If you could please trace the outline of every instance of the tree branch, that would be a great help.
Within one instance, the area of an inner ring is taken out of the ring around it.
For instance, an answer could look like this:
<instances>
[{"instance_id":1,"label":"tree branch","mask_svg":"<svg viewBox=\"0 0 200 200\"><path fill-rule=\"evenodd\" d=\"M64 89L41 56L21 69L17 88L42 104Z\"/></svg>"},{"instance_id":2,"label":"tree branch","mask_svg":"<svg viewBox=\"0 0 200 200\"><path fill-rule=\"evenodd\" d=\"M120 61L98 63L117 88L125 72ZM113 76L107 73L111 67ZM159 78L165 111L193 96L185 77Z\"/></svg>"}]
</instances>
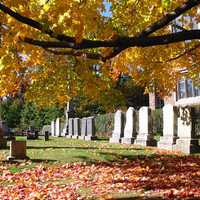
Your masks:
<instances>
[{"instance_id":1,"label":"tree branch","mask_svg":"<svg viewBox=\"0 0 200 200\"><path fill-rule=\"evenodd\" d=\"M181 6L177 8L172 12L165 15L161 19L154 23L149 26L141 32L138 36L132 37L119 37L115 39L105 40L92 40L84 39L77 45L75 37L71 37L63 34L58 34L49 28L44 27L41 23L27 17L23 16L7 7L0 2L0 10L7 14L11 16L20 22L38 30L48 35L53 38L57 39L59 41L43 41L37 40L30 38L25 38L21 40L25 42L34 45L39 46L46 49L53 48L69 48L72 50L80 50L92 48L109 47L113 47L113 52L106 57L100 56L100 58L109 59L115 56L125 49L131 47L146 47L173 43L183 41L196 39L200 39L200 30L183 31L181 32L168 34L159 36L155 36L147 37L147 36L156 31L162 28L178 17L185 12L189 10L200 3L200 0L189 0Z\"/></svg>"},{"instance_id":2,"label":"tree branch","mask_svg":"<svg viewBox=\"0 0 200 200\"><path fill-rule=\"evenodd\" d=\"M0 10L5 13L12 17L18 21L29 26L38 30L48 35L53 38L57 39L61 41L66 41L68 42L75 43L75 38L68 36L67 36L63 34L58 34L54 32L46 27L45 27L40 23L34 20L27 17L23 16L16 12L15 12L8 7L0 3Z\"/></svg>"},{"instance_id":3,"label":"tree branch","mask_svg":"<svg viewBox=\"0 0 200 200\"><path fill-rule=\"evenodd\" d=\"M119 48L119 50L115 52L118 54L118 53L126 48L133 47L147 47L160 45L164 45L178 42L197 39L200 39L200 30L191 30L189 31L185 31L174 33L159 36L143 37L130 37L119 38L114 41L113 40L107 41L88 41L90 42L83 41L79 44L74 46L70 46L69 43L65 42L55 41L45 41L35 40L31 38L26 38L22 39L22 41L27 43L45 48L71 48L77 50L81 50L91 48L110 47Z\"/></svg>"},{"instance_id":4,"label":"tree branch","mask_svg":"<svg viewBox=\"0 0 200 200\"><path fill-rule=\"evenodd\" d=\"M190 53L200 47L200 44L198 44L193 47L189 49L186 49L185 51L178 55L174 57L169 58L169 59L162 62L155 62L158 63L167 63L178 59L185 55L189 54Z\"/></svg>"},{"instance_id":5,"label":"tree branch","mask_svg":"<svg viewBox=\"0 0 200 200\"><path fill-rule=\"evenodd\" d=\"M169 13L168 13L159 20L156 22L152 24L143 30L139 35L141 37L147 36L162 28L167 25L172 21L174 20L181 15L192 8L200 4L200 1L198 0L188 0L188 1L179 7L174 10L173 12Z\"/></svg>"}]
</instances>

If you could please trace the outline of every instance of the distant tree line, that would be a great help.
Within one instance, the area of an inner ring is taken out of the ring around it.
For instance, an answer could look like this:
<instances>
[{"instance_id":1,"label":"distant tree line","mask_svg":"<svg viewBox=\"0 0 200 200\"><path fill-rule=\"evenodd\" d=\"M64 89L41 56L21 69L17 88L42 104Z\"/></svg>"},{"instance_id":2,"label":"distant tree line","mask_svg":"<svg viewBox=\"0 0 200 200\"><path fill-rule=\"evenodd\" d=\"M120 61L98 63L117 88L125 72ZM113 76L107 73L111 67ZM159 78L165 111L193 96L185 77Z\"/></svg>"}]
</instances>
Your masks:
<instances>
[{"instance_id":1,"label":"distant tree line","mask_svg":"<svg viewBox=\"0 0 200 200\"><path fill-rule=\"evenodd\" d=\"M51 120L55 119L57 117L61 117L63 114L63 108L61 108L57 106L46 108L41 108L37 107L34 103L28 102L23 103L18 99L8 98L1 101L0 106L0 112L1 120L5 121L7 125L9 128L20 129L24 129L31 128L40 129L43 125L50 124Z\"/></svg>"}]
</instances>

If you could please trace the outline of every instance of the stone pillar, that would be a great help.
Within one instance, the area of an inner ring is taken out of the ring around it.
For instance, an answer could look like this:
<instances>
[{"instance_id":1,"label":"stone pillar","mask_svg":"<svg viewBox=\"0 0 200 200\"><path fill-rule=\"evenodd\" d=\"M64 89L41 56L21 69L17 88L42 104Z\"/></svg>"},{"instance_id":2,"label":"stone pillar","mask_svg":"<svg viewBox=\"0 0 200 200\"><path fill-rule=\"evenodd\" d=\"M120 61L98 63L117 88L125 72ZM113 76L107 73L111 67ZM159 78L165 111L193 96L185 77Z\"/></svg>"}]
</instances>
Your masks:
<instances>
[{"instance_id":1,"label":"stone pillar","mask_svg":"<svg viewBox=\"0 0 200 200\"><path fill-rule=\"evenodd\" d=\"M68 135L65 137L70 138L73 136L74 132L74 125L73 118L69 118L68 123Z\"/></svg>"},{"instance_id":2,"label":"stone pillar","mask_svg":"<svg viewBox=\"0 0 200 200\"><path fill-rule=\"evenodd\" d=\"M176 143L177 137L177 108L170 104L168 104L163 107L163 136L160 137L160 141L158 143L158 148L169 150L173 150Z\"/></svg>"},{"instance_id":3,"label":"stone pillar","mask_svg":"<svg viewBox=\"0 0 200 200\"><path fill-rule=\"evenodd\" d=\"M124 130L124 136L121 140L121 143L128 144L133 144L137 134L136 133L136 122L137 124L136 116L136 112L134 108L133 107L129 107L129 108L126 113L126 122Z\"/></svg>"},{"instance_id":4,"label":"stone pillar","mask_svg":"<svg viewBox=\"0 0 200 200\"><path fill-rule=\"evenodd\" d=\"M81 121L81 136L80 134L79 139L85 139L85 137L87 134L87 118L82 118Z\"/></svg>"},{"instance_id":5,"label":"stone pillar","mask_svg":"<svg viewBox=\"0 0 200 200\"><path fill-rule=\"evenodd\" d=\"M54 136L55 136L55 121L51 121L51 135Z\"/></svg>"},{"instance_id":6,"label":"stone pillar","mask_svg":"<svg viewBox=\"0 0 200 200\"><path fill-rule=\"evenodd\" d=\"M12 140L10 143L10 154L7 158L8 160L19 159L27 159L28 157L26 155L26 141L20 141Z\"/></svg>"},{"instance_id":7,"label":"stone pillar","mask_svg":"<svg viewBox=\"0 0 200 200\"><path fill-rule=\"evenodd\" d=\"M195 133L195 125L193 117L194 108L179 108L178 125L178 138L176 143L175 150L177 150L187 154L198 152L200 151L197 135L197 133Z\"/></svg>"},{"instance_id":8,"label":"stone pillar","mask_svg":"<svg viewBox=\"0 0 200 200\"><path fill-rule=\"evenodd\" d=\"M74 118L74 135L71 137L74 139L78 139L78 138L80 135L80 119L78 118Z\"/></svg>"},{"instance_id":9,"label":"stone pillar","mask_svg":"<svg viewBox=\"0 0 200 200\"><path fill-rule=\"evenodd\" d=\"M124 135L124 118L123 114L121 110L117 110L116 114L115 112L114 121L114 129L112 133L112 136L109 141L111 143L120 143L121 141L121 139Z\"/></svg>"},{"instance_id":10,"label":"stone pillar","mask_svg":"<svg viewBox=\"0 0 200 200\"><path fill-rule=\"evenodd\" d=\"M136 145L149 146L156 146L156 141L153 136L153 125L152 121L151 112L150 108L146 107L141 107L139 111L139 133L136 138L135 143Z\"/></svg>"},{"instance_id":11,"label":"stone pillar","mask_svg":"<svg viewBox=\"0 0 200 200\"><path fill-rule=\"evenodd\" d=\"M61 136L61 132L60 128L61 130L60 118L57 118L56 121L56 128L55 132L56 131L55 135L57 136L55 137L60 137Z\"/></svg>"},{"instance_id":12,"label":"stone pillar","mask_svg":"<svg viewBox=\"0 0 200 200\"><path fill-rule=\"evenodd\" d=\"M96 139L95 132L95 124L94 117L88 117L86 121L87 121L87 135L85 136L85 140L92 140Z\"/></svg>"},{"instance_id":13,"label":"stone pillar","mask_svg":"<svg viewBox=\"0 0 200 200\"><path fill-rule=\"evenodd\" d=\"M67 125L65 121L64 126L64 127L62 131L61 132L61 136L64 137L66 136L67 132Z\"/></svg>"}]
</instances>

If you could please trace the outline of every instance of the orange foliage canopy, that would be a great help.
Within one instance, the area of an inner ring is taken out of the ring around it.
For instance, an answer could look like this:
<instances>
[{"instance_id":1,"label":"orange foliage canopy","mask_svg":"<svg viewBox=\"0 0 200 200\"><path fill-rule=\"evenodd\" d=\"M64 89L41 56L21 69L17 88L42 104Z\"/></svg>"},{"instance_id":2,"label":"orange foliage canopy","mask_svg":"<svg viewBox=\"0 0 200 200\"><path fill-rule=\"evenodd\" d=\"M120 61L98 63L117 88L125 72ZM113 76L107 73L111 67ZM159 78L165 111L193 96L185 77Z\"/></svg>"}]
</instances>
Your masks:
<instances>
[{"instance_id":1,"label":"orange foliage canopy","mask_svg":"<svg viewBox=\"0 0 200 200\"><path fill-rule=\"evenodd\" d=\"M58 103L64 103L77 94L87 95L92 100L102 100L109 96L117 101L120 95L116 95L115 82L120 72L130 75L136 83L146 87L148 91L155 87L162 96L174 89L177 79L181 77L180 69L187 69L189 76L196 79L199 72L199 48L200 30L198 30L198 23L200 19L198 12L199 0L179 0L175 1L169 0L154 0L150 2L146 0L110 0L106 1L100 0L93 1L71 0L31 0L27 1L21 0L5 0L0 3L0 32L1 36L0 61L0 96L17 93L22 90L26 92L25 97L43 105ZM94 70L94 66L100 66L99 72ZM171 31L177 28L178 32ZM173 23L176 18L177 24Z\"/></svg>"}]
</instances>

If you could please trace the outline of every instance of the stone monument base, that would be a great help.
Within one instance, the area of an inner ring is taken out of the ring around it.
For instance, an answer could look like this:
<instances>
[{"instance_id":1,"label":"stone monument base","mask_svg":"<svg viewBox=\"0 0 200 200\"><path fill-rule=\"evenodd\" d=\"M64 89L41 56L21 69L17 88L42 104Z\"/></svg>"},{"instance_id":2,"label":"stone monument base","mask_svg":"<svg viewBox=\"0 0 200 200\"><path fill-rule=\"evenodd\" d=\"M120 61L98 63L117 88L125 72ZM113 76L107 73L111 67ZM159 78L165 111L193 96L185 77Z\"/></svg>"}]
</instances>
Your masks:
<instances>
[{"instance_id":1,"label":"stone monument base","mask_svg":"<svg viewBox=\"0 0 200 200\"><path fill-rule=\"evenodd\" d=\"M188 154L200 152L200 148L198 139L184 138L181 138L177 139L177 140L174 150L183 152L184 153Z\"/></svg>"},{"instance_id":2,"label":"stone monument base","mask_svg":"<svg viewBox=\"0 0 200 200\"><path fill-rule=\"evenodd\" d=\"M85 135L84 140L88 141L97 139L97 137L95 136L86 136Z\"/></svg>"},{"instance_id":3,"label":"stone monument base","mask_svg":"<svg viewBox=\"0 0 200 200\"><path fill-rule=\"evenodd\" d=\"M74 135L70 138L74 139L78 139L79 136L78 135Z\"/></svg>"},{"instance_id":4,"label":"stone monument base","mask_svg":"<svg viewBox=\"0 0 200 200\"><path fill-rule=\"evenodd\" d=\"M134 142L135 138L122 138L121 141L122 144L134 144Z\"/></svg>"},{"instance_id":5,"label":"stone monument base","mask_svg":"<svg viewBox=\"0 0 200 200\"><path fill-rule=\"evenodd\" d=\"M84 140L85 138L85 136L78 136L78 139Z\"/></svg>"},{"instance_id":6,"label":"stone monument base","mask_svg":"<svg viewBox=\"0 0 200 200\"><path fill-rule=\"evenodd\" d=\"M112 137L109 139L109 143L120 143L121 142L121 138L116 138L118 137L114 138L116 137Z\"/></svg>"},{"instance_id":7,"label":"stone monument base","mask_svg":"<svg viewBox=\"0 0 200 200\"><path fill-rule=\"evenodd\" d=\"M161 136L157 146L159 147L157 148L168 150L174 150L177 138L178 137L174 137L168 136L170 137L165 136Z\"/></svg>"},{"instance_id":8,"label":"stone monument base","mask_svg":"<svg viewBox=\"0 0 200 200\"><path fill-rule=\"evenodd\" d=\"M145 134L144 135L140 134L142 135L138 135L134 143L135 145L148 146L157 146L157 142L154 138L150 137L149 136Z\"/></svg>"}]
</instances>

